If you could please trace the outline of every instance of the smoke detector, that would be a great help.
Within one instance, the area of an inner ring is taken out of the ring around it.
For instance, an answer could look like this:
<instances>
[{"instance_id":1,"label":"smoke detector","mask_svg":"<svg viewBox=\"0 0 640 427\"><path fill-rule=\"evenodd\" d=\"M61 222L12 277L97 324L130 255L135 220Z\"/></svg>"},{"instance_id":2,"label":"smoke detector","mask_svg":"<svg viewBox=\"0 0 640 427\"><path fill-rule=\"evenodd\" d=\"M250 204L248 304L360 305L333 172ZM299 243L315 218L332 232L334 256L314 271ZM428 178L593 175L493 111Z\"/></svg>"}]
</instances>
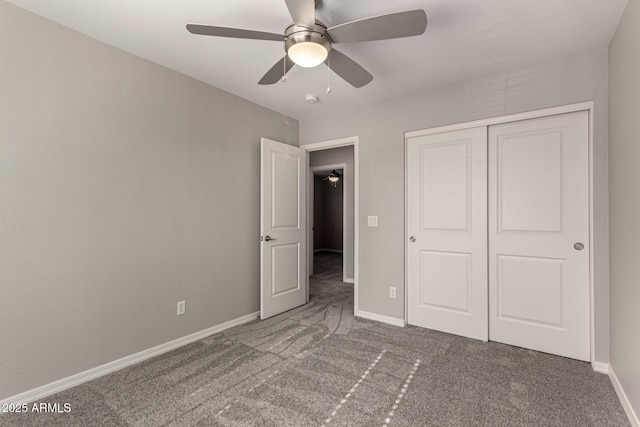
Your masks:
<instances>
[{"instance_id":1,"label":"smoke detector","mask_svg":"<svg viewBox=\"0 0 640 427\"><path fill-rule=\"evenodd\" d=\"M305 96L305 102L306 102L310 104L314 104L319 102L319 100L318 96L311 94L309 94Z\"/></svg>"}]
</instances>

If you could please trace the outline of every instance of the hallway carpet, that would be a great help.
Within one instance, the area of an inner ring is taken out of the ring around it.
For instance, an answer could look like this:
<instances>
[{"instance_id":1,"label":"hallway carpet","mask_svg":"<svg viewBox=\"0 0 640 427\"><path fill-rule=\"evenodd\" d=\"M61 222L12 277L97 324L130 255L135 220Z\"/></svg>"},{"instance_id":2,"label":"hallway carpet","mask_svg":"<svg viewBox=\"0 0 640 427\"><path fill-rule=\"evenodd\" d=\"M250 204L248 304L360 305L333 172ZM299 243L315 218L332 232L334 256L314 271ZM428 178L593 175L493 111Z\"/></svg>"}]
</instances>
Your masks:
<instances>
[{"instance_id":1,"label":"hallway carpet","mask_svg":"<svg viewBox=\"0 0 640 427\"><path fill-rule=\"evenodd\" d=\"M594 372L587 363L496 343L486 343L410 326L402 328L353 317L353 287L327 272L312 276L309 304L272 318L236 327L133 366L46 398L43 402L70 403L71 412L56 414L1 414L1 426L378 426L625 426L629 425L608 377Z\"/></svg>"}]
</instances>

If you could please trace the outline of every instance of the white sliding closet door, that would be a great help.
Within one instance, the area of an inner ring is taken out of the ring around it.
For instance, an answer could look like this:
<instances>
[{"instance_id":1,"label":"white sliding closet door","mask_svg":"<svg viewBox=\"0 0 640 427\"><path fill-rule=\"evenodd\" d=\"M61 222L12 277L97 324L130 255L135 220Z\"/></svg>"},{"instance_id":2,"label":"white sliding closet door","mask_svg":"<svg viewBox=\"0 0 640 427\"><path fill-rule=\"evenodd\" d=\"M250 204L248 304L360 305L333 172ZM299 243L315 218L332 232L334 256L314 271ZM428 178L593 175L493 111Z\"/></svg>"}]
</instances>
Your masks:
<instances>
[{"instance_id":1,"label":"white sliding closet door","mask_svg":"<svg viewBox=\"0 0 640 427\"><path fill-rule=\"evenodd\" d=\"M589 322L589 269L588 112L578 112L497 125L489 127L489 336L491 340L586 361L590 359Z\"/></svg>"},{"instance_id":2,"label":"white sliding closet door","mask_svg":"<svg viewBox=\"0 0 640 427\"><path fill-rule=\"evenodd\" d=\"M408 181L407 185L408 229L407 255L408 281L408 323L415 325L486 341L488 337L487 287L487 135L486 127L407 138L407 163Z\"/></svg>"}]
</instances>

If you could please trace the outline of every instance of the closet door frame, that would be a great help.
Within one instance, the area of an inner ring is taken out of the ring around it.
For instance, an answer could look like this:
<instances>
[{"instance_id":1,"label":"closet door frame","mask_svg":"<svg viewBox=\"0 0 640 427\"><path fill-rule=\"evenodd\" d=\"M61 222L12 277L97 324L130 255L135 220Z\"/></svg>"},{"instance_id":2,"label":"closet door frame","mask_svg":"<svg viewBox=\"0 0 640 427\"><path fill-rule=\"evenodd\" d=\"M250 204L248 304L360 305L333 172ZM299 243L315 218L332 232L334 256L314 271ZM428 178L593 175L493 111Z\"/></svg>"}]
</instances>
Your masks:
<instances>
[{"instance_id":1,"label":"closet door frame","mask_svg":"<svg viewBox=\"0 0 640 427\"><path fill-rule=\"evenodd\" d=\"M580 111L588 111L589 121L589 149L588 164L589 174L589 237L590 241L589 250L589 319L590 357L592 366L596 369L595 350L595 309L594 298L595 294L594 281L594 233L593 214L594 210L593 201L593 113L594 105L593 101L584 102L514 114L427 129L405 132L405 253L405 299L404 304L405 324L408 318L408 302L407 298L408 280L408 260L409 242L408 217L408 201L407 186L408 178L407 139L416 137L433 134L486 126L487 127L494 125Z\"/></svg>"}]
</instances>

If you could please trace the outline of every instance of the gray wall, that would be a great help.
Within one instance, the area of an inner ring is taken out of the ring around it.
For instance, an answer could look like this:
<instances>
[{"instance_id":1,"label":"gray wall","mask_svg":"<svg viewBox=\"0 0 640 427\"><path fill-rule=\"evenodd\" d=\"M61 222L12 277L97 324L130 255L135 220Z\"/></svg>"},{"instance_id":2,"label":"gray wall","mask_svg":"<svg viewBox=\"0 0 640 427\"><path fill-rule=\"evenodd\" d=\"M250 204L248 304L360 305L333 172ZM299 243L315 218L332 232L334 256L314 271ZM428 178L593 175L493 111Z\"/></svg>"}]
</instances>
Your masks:
<instances>
[{"instance_id":1,"label":"gray wall","mask_svg":"<svg viewBox=\"0 0 640 427\"><path fill-rule=\"evenodd\" d=\"M527 69L478 78L412 98L345 111L337 111L331 115L301 122L301 143L305 144L351 136L359 136L360 174L360 230L359 309L395 318L404 318L404 226L404 132L590 100L594 100L594 154L595 289L596 359L607 363L609 355L608 186L607 130L607 52L601 51ZM365 218L369 215L379 215L379 228L369 228ZM396 286L399 291L396 299L389 298L388 286Z\"/></svg>"},{"instance_id":2,"label":"gray wall","mask_svg":"<svg viewBox=\"0 0 640 427\"><path fill-rule=\"evenodd\" d=\"M640 258L640 193L637 186L640 181L640 119L640 0L630 0L624 15L609 48L609 95L610 186L611 248L611 366L623 387L636 414L640 416L640 319L640 283L638 265Z\"/></svg>"},{"instance_id":3,"label":"gray wall","mask_svg":"<svg viewBox=\"0 0 640 427\"><path fill-rule=\"evenodd\" d=\"M259 310L259 139L263 136L297 145L299 129L297 121L98 42L0 1L0 326L0 400L16 394ZM176 317L176 302L186 300L187 314Z\"/></svg>"},{"instance_id":4,"label":"gray wall","mask_svg":"<svg viewBox=\"0 0 640 427\"><path fill-rule=\"evenodd\" d=\"M344 274L347 279L354 279L354 193L355 189L354 184L354 151L353 146L340 147L311 152L309 158L310 167L345 163L347 166L342 182L346 186L347 198L345 207L346 221L346 244L344 249L346 258L346 266Z\"/></svg>"},{"instance_id":5,"label":"gray wall","mask_svg":"<svg viewBox=\"0 0 640 427\"><path fill-rule=\"evenodd\" d=\"M325 178L329 171L323 174L314 176L314 220L313 224L314 228L313 239L314 250L321 250L325 249L330 250L343 251L343 181L342 179L337 182L335 187L328 182ZM337 170L341 175L343 170Z\"/></svg>"}]
</instances>

